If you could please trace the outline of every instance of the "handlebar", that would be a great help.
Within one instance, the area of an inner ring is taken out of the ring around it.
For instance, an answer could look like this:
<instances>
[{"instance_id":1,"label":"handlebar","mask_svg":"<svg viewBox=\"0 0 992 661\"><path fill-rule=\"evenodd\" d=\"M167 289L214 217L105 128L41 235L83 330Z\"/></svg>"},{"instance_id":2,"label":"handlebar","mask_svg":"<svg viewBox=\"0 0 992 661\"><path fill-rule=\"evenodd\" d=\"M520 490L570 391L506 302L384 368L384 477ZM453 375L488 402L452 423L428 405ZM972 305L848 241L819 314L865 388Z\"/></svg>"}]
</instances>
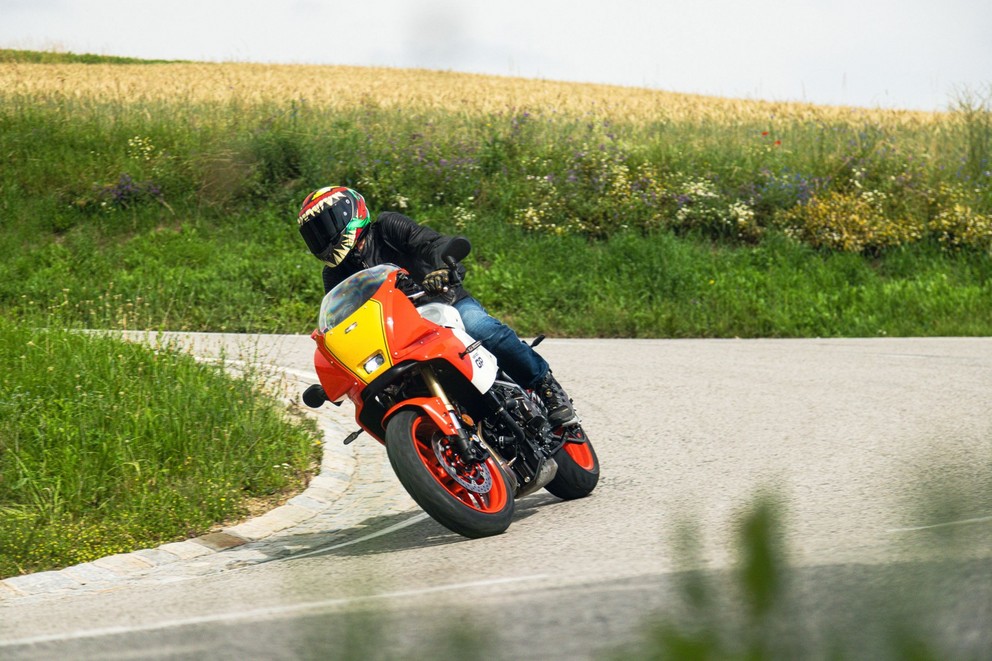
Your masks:
<instances>
[{"instance_id":1,"label":"handlebar","mask_svg":"<svg viewBox=\"0 0 992 661\"><path fill-rule=\"evenodd\" d=\"M449 283L452 287L461 285L463 280L458 271L458 266L461 260L468 256L471 250L471 244L469 240L462 236L449 237L441 249L441 253L443 264L449 269ZM406 295L412 301L418 299L427 294L421 291ZM445 287L443 291L448 292L451 287Z\"/></svg>"}]
</instances>

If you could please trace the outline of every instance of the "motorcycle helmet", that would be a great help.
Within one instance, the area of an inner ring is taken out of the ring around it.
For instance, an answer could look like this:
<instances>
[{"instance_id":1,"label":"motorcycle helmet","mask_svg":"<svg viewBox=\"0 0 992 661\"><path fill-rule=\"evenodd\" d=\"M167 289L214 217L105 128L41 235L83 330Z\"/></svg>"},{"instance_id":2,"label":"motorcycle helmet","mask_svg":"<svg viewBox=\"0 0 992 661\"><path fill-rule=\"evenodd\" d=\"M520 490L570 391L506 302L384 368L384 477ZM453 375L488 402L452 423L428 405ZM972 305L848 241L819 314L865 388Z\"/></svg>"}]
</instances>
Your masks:
<instances>
[{"instance_id":1,"label":"motorcycle helmet","mask_svg":"<svg viewBox=\"0 0 992 661\"><path fill-rule=\"evenodd\" d=\"M340 265L355 246L363 231L370 223L370 216L364 198L355 190L344 187L325 187L310 193L304 200L298 216L299 230L312 254L329 266L334 267Z\"/></svg>"}]
</instances>

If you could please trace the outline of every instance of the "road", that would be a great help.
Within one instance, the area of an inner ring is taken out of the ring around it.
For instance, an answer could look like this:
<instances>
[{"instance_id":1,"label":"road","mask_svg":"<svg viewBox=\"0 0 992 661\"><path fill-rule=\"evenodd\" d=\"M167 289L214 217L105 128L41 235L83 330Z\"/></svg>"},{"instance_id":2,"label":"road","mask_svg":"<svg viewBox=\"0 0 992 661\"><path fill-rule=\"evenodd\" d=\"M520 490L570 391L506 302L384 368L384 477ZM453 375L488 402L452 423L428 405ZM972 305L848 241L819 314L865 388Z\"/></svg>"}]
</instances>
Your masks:
<instances>
[{"instance_id":1,"label":"road","mask_svg":"<svg viewBox=\"0 0 992 661\"><path fill-rule=\"evenodd\" d=\"M337 484L315 515L237 547L159 564L118 577L107 571L90 581L64 581L65 572L0 592L0 659L320 658L474 656L481 658L597 658L630 654L651 622L680 623L685 631L720 632L708 640L735 650L759 630L773 631L781 655L825 656L827 645L846 645L851 656L875 657L888 648L887 632L900 626L944 657L992 658L992 338L799 340L547 340L540 348L571 395L600 456L603 477L590 498L565 503L543 492L519 501L515 520L505 535L479 540L461 539L423 516L391 475L384 451L366 436L346 448L336 442L354 427L345 411L326 405L320 415L329 440L324 469ZM751 618L753 600L740 595L738 529L761 493L771 494L782 522L779 550L790 568L764 624ZM228 359L244 359L311 383L309 337L190 335L182 339L198 356L214 356L223 345ZM685 585L709 585L703 610ZM686 553L683 530L695 530L695 551Z\"/></svg>"}]
</instances>

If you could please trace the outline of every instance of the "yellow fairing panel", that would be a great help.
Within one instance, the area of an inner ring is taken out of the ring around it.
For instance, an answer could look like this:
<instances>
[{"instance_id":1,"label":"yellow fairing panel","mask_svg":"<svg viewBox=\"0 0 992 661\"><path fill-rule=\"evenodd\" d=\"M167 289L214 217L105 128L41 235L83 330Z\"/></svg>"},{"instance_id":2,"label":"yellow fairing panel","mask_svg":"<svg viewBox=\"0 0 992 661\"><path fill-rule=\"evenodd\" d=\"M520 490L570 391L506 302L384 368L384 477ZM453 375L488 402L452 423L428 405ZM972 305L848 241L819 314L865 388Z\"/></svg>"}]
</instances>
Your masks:
<instances>
[{"instance_id":1,"label":"yellow fairing panel","mask_svg":"<svg viewBox=\"0 0 992 661\"><path fill-rule=\"evenodd\" d=\"M381 303L373 299L369 299L355 312L339 324L326 332L324 336L324 343L329 352L345 367L364 383L369 383L384 371L392 366L392 362L386 341ZM376 360L370 364L370 361L381 355L381 364ZM368 366L372 366L372 372L368 371Z\"/></svg>"}]
</instances>

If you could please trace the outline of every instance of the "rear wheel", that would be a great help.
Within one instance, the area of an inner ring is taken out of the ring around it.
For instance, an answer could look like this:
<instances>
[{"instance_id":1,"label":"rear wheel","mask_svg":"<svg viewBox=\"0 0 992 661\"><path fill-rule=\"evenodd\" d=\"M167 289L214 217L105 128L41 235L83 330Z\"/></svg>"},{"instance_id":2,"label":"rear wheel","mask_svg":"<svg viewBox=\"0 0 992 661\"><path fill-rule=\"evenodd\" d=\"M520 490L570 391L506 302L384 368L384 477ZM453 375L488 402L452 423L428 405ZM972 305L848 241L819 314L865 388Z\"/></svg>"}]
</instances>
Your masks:
<instances>
[{"instance_id":1,"label":"rear wheel","mask_svg":"<svg viewBox=\"0 0 992 661\"><path fill-rule=\"evenodd\" d=\"M564 436L564 444L553 456L558 465L556 476L545 487L547 491L560 498L567 500L585 497L594 490L599 478L599 465L598 458L591 443L579 424L559 430Z\"/></svg>"},{"instance_id":2,"label":"rear wheel","mask_svg":"<svg viewBox=\"0 0 992 661\"><path fill-rule=\"evenodd\" d=\"M430 417L418 410L400 411L389 422L386 429L386 450L393 469L406 490L422 509L447 528L466 537L475 538L501 534L510 525L514 510L513 492L506 476L497 462L491 456L485 462L465 463L450 440Z\"/></svg>"}]
</instances>

